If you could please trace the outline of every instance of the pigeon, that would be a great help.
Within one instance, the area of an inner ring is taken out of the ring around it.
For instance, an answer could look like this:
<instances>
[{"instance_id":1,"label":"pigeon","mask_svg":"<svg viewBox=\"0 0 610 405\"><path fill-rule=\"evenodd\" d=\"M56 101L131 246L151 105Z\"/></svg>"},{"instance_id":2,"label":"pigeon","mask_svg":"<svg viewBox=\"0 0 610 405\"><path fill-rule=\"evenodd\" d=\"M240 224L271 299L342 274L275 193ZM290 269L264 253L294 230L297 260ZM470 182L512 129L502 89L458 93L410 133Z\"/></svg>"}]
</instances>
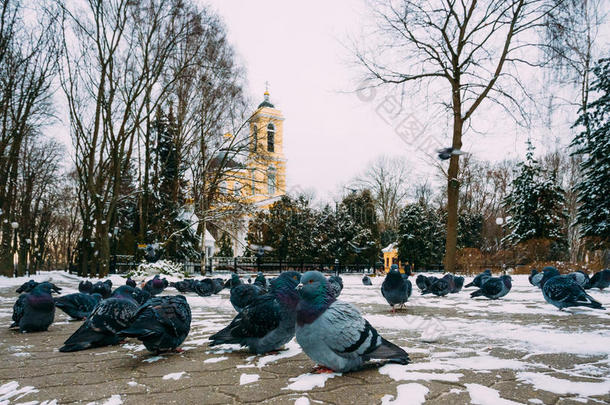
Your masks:
<instances>
[{"instance_id":1,"label":"pigeon","mask_svg":"<svg viewBox=\"0 0 610 405\"><path fill-rule=\"evenodd\" d=\"M428 277L421 275L421 274L416 277L416 283L417 287L421 290L422 293L428 290L430 283Z\"/></svg>"},{"instance_id":2,"label":"pigeon","mask_svg":"<svg viewBox=\"0 0 610 405\"><path fill-rule=\"evenodd\" d=\"M84 281L80 281L79 284L78 288L79 292L89 294L91 293L93 288L93 284L88 280L82 280Z\"/></svg>"},{"instance_id":3,"label":"pigeon","mask_svg":"<svg viewBox=\"0 0 610 405\"><path fill-rule=\"evenodd\" d=\"M392 362L405 365L409 363L409 356L403 349L381 337L368 321L364 319L358 309L350 303L337 300L331 291L328 280L319 271L307 271L301 278L301 282L297 287L300 298L297 308L296 339L303 350L310 358L321 366L318 371L324 371L347 372L359 369L370 360L380 360L385 363Z\"/></svg>"},{"instance_id":4,"label":"pigeon","mask_svg":"<svg viewBox=\"0 0 610 405\"><path fill-rule=\"evenodd\" d=\"M136 287L134 290L131 294L132 296L138 303L140 305L144 304L147 300L151 298L151 294L148 292ZM110 296L112 296L116 293L116 289L115 292Z\"/></svg>"},{"instance_id":5,"label":"pigeon","mask_svg":"<svg viewBox=\"0 0 610 405\"><path fill-rule=\"evenodd\" d=\"M543 272L538 272L538 270L536 269L531 269L531 273L528 277L528 279L531 285L538 287L540 287L540 281L541 281L544 274Z\"/></svg>"},{"instance_id":6,"label":"pigeon","mask_svg":"<svg viewBox=\"0 0 610 405\"><path fill-rule=\"evenodd\" d=\"M53 321L55 312L55 305L51 294L54 285L48 282L44 282L39 284L29 292L21 294L13 306L13 313L12 317L13 321L9 328L19 328L20 332L31 332L46 331Z\"/></svg>"},{"instance_id":7,"label":"pigeon","mask_svg":"<svg viewBox=\"0 0 610 405\"><path fill-rule=\"evenodd\" d=\"M247 306L258 296L264 293L264 290L256 285L250 284L246 284L242 283L237 285L233 282L234 287L231 288L230 295L230 301L236 311L240 312ZM232 276L237 277L237 275L235 274Z\"/></svg>"},{"instance_id":8,"label":"pigeon","mask_svg":"<svg viewBox=\"0 0 610 405\"><path fill-rule=\"evenodd\" d=\"M74 293L55 298L55 306L63 311L72 318L78 320L83 320L87 318L98 303L102 300L102 296L98 293L88 294L78 292L80 293Z\"/></svg>"},{"instance_id":9,"label":"pigeon","mask_svg":"<svg viewBox=\"0 0 610 405\"><path fill-rule=\"evenodd\" d=\"M408 280L404 280L399 272L395 269L391 269L386 276L381 287L381 291L383 296L391 307L391 311L395 312L394 305L404 306L412 292L412 283Z\"/></svg>"},{"instance_id":10,"label":"pigeon","mask_svg":"<svg viewBox=\"0 0 610 405\"><path fill-rule=\"evenodd\" d=\"M552 268L546 272L541 282L541 287L544 299L549 303L561 310L568 307L581 306L606 310L599 302L585 292L584 288L574 281L574 279L568 275L561 276L556 269Z\"/></svg>"},{"instance_id":11,"label":"pigeon","mask_svg":"<svg viewBox=\"0 0 610 405\"><path fill-rule=\"evenodd\" d=\"M451 289L451 285L447 278L438 278L434 277L434 279L431 283L426 291L422 291L422 295L426 294L431 293L437 296L444 296L450 293Z\"/></svg>"},{"instance_id":12,"label":"pigeon","mask_svg":"<svg viewBox=\"0 0 610 405\"><path fill-rule=\"evenodd\" d=\"M21 285L16 291L18 293L26 293L31 291L37 286L41 284L33 280L29 280L29 281ZM57 293L61 293L61 288L52 283L47 281L46 283L50 286L53 292Z\"/></svg>"},{"instance_id":13,"label":"pigeon","mask_svg":"<svg viewBox=\"0 0 610 405\"><path fill-rule=\"evenodd\" d=\"M328 278L329 284L330 282L331 291L335 294L335 298L338 298L343 288L343 282L341 277L337 275L333 275Z\"/></svg>"},{"instance_id":14,"label":"pigeon","mask_svg":"<svg viewBox=\"0 0 610 405\"><path fill-rule=\"evenodd\" d=\"M99 281L94 284L91 290L91 293L99 293L104 299L109 298L112 293L112 281L108 279L104 281Z\"/></svg>"},{"instance_id":15,"label":"pigeon","mask_svg":"<svg viewBox=\"0 0 610 405\"><path fill-rule=\"evenodd\" d=\"M462 276L455 276L453 277L454 283L453 287L450 291L450 293L459 293L463 287L465 280L466 279Z\"/></svg>"},{"instance_id":16,"label":"pigeon","mask_svg":"<svg viewBox=\"0 0 610 405\"><path fill-rule=\"evenodd\" d=\"M364 285L369 286L373 285L372 284L371 278L366 275L364 275L362 279L363 286Z\"/></svg>"},{"instance_id":17,"label":"pigeon","mask_svg":"<svg viewBox=\"0 0 610 405\"><path fill-rule=\"evenodd\" d=\"M15 291L20 294L23 293L27 293L33 290L39 283L33 280L30 280L23 284Z\"/></svg>"},{"instance_id":18,"label":"pigeon","mask_svg":"<svg viewBox=\"0 0 610 405\"><path fill-rule=\"evenodd\" d=\"M167 279L160 279L159 275L155 275L152 279L147 281L142 289L148 292L153 296L160 294L168 286Z\"/></svg>"},{"instance_id":19,"label":"pigeon","mask_svg":"<svg viewBox=\"0 0 610 405\"><path fill-rule=\"evenodd\" d=\"M462 151L461 150L450 147L446 147L446 148L439 149L437 150L438 158L441 160L446 160L450 159L452 155L462 155L466 153Z\"/></svg>"},{"instance_id":20,"label":"pigeon","mask_svg":"<svg viewBox=\"0 0 610 405\"><path fill-rule=\"evenodd\" d=\"M270 292L257 297L236 316L229 325L209 338L211 341L210 346L221 344L239 344L243 346L247 346L250 352L256 354L262 354L279 349L293 338L295 333L296 309L299 299L296 289L301 277L300 273L292 271L282 273L270 283Z\"/></svg>"},{"instance_id":21,"label":"pigeon","mask_svg":"<svg viewBox=\"0 0 610 405\"><path fill-rule=\"evenodd\" d=\"M588 285L590 280L588 274L582 271L578 270L579 271L572 272L567 274L566 276L572 279L579 285L584 288Z\"/></svg>"},{"instance_id":22,"label":"pigeon","mask_svg":"<svg viewBox=\"0 0 610 405\"><path fill-rule=\"evenodd\" d=\"M267 281L263 273L262 272L258 272L254 282L254 284L258 286L263 289L266 289L267 287Z\"/></svg>"},{"instance_id":23,"label":"pigeon","mask_svg":"<svg viewBox=\"0 0 610 405\"><path fill-rule=\"evenodd\" d=\"M136 338L142 342L148 351L157 354L170 351L182 351L177 349L180 344L185 340L190 330L192 316L190 307L186 299L183 295L177 295L173 296L165 296L153 297L138 309L127 328L118 332L118 337L132 337Z\"/></svg>"},{"instance_id":24,"label":"pigeon","mask_svg":"<svg viewBox=\"0 0 610 405\"><path fill-rule=\"evenodd\" d=\"M179 292L183 293L190 292L194 292L194 285L197 281L193 279L185 279L180 281L170 283L170 286L176 288Z\"/></svg>"},{"instance_id":25,"label":"pigeon","mask_svg":"<svg viewBox=\"0 0 610 405\"><path fill-rule=\"evenodd\" d=\"M223 290L224 288L224 280L221 278L214 278L213 280L215 284L215 288L214 293L216 294Z\"/></svg>"},{"instance_id":26,"label":"pigeon","mask_svg":"<svg viewBox=\"0 0 610 405\"><path fill-rule=\"evenodd\" d=\"M471 293L471 298L482 296L494 300L502 297L506 295L511 290L512 286L512 280L510 276L506 275L503 275L499 277L490 277L486 279L486 280L479 289Z\"/></svg>"},{"instance_id":27,"label":"pigeon","mask_svg":"<svg viewBox=\"0 0 610 405\"><path fill-rule=\"evenodd\" d=\"M610 269L604 269L594 274L591 278L589 284L589 288L598 288L601 290L610 286Z\"/></svg>"},{"instance_id":28,"label":"pigeon","mask_svg":"<svg viewBox=\"0 0 610 405\"><path fill-rule=\"evenodd\" d=\"M482 284L484 284L485 280L492 277L492 274L490 269L485 269L484 272L476 276L475 277L472 282L464 286L464 288L469 288L467 287L475 286L479 288L481 288Z\"/></svg>"},{"instance_id":29,"label":"pigeon","mask_svg":"<svg viewBox=\"0 0 610 405\"><path fill-rule=\"evenodd\" d=\"M230 279L226 281L224 285L225 287L230 289L237 285L242 284L242 282L237 273L233 273Z\"/></svg>"},{"instance_id":30,"label":"pigeon","mask_svg":"<svg viewBox=\"0 0 610 405\"><path fill-rule=\"evenodd\" d=\"M92 348L118 344L120 340L117 333L129 326L131 320L138 310L139 304L134 297L136 290L130 286L124 285L116 289L109 298L103 300L97 305L89 316L81 326L65 341L63 346L58 350L61 352L73 352Z\"/></svg>"},{"instance_id":31,"label":"pigeon","mask_svg":"<svg viewBox=\"0 0 610 405\"><path fill-rule=\"evenodd\" d=\"M125 285L131 286L132 288L136 288L137 286L136 282L130 277L128 277L125 283Z\"/></svg>"},{"instance_id":32,"label":"pigeon","mask_svg":"<svg viewBox=\"0 0 610 405\"><path fill-rule=\"evenodd\" d=\"M211 278L206 278L201 280L195 281L193 284L193 291L198 295L204 297L210 296L215 293L217 288L216 284Z\"/></svg>"}]
</instances>

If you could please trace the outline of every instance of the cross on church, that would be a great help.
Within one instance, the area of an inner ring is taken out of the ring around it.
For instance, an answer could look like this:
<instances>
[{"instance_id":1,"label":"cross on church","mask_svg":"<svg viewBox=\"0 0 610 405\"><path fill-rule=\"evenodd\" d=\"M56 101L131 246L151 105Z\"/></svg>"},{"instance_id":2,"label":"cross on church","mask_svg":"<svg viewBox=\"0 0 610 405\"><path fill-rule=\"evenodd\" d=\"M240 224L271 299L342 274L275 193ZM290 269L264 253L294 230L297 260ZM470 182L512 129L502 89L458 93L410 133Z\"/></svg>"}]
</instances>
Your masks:
<instances>
[{"instance_id":1,"label":"cross on church","mask_svg":"<svg viewBox=\"0 0 610 405\"><path fill-rule=\"evenodd\" d=\"M269 89L268 91L269 87L269 83L267 80L265 83L266 90L265 90L268 94Z\"/></svg>"}]
</instances>

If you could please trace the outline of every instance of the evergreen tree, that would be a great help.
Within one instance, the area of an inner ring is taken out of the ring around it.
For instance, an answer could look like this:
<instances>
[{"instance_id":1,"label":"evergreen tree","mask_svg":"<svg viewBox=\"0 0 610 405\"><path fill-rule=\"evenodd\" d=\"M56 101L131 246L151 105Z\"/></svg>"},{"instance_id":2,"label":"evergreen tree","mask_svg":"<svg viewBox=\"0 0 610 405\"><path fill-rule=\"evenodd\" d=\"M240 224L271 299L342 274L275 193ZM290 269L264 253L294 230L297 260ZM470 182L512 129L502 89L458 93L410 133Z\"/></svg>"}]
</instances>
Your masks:
<instances>
[{"instance_id":1,"label":"evergreen tree","mask_svg":"<svg viewBox=\"0 0 610 405\"><path fill-rule=\"evenodd\" d=\"M417 203L408 205L400 212L399 223L398 254L401 261L413 263L415 269L424 268L441 263L444 251L444 222L439 214L433 208L421 203Z\"/></svg>"},{"instance_id":2,"label":"evergreen tree","mask_svg":"<svg viewBox=\"0 0 610 405\"><path fill-rule=\"evenodd\" d=\"M583 159L581 164L583 179L576 187L580 205L578 209L577 221L581 226L581 235L587 237L591 237L607 248L610 243L610 191L610 58L605 58L598 61L593 71L595 77L589 89L599 94L598 98L590 103L586 111L582 111L575 125L582 125L585 129L575 137L571 145L574 149L574 154L582 155Z\"/></svg>"},{"instance_id":3,"label":"evergreen tree","mask_svg":"<svg viewBox=\"0 0 610 405\"><path fill-rule=\"evenodd\" d=\"M224 232L222 236L219 241L219 251L218 255L221 257L233 257L234 255L232 243L231 239L228 233Z\"/></svg>"},{"instance_id":4,"label":"evergreen tree","mask_svg":"<svg viewBox=\"0 0 610 405\"><path fill-rule=\"evenodd\" d=\"M564 207L564 192L557 183L554 175L546 175L539 164L534 158L534 148L529 140L525 161L517 165L518 174L512 182L511 190L503 202L506 211L510 217L504 225L509 233L503 240L515 244L534 239L542 238L560 241L565 238L563 231L562 223L565 218Z\"/></svg>"}]
</instances>

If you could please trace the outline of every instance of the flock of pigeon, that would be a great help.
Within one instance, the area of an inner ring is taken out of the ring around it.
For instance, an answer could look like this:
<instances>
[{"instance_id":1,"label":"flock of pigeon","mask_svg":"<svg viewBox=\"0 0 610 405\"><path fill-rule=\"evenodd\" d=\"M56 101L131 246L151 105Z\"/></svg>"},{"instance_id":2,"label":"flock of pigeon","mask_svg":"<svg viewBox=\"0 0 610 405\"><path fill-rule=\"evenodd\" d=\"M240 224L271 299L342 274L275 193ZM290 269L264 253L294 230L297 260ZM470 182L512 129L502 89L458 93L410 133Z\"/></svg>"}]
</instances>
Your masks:
<instances>
[{"instance_id":1,"label":"flock of pigeon","mask_svg":"<svg viewBox=\"0 0 610 405\"><path fill-rule=\"evenodd\" d=\"M540 272L533 268L529 280L532 285L541 288L544 300L562 310L568 307L582 306L597 309L605 309L601 304L584 291L591 288L598 288L602 290L610 286L610 269L605 269L596 273L589 279L589 275L582 271L573 272L562 276L556 268L550 266L545 268ZM510 275L503 275L499 277L493 277L490 269L486 269L485 271L475 276L472 282L464 286L464 277L446 274L441 278L433 276L417 275L416 284L421 291L422 295L429 294L440 296L460 292L462 288L477 287L478 289L470 294L471 298L481 297L482 296L493 300L498 299L508 294L512 287L512 281ZM395 313L395 306L404 307L412 292L412 285L407 275L399 273L397 264L392 266L381 287L382 294ZM362 280L364 285L372 285L370 280L366 275Z\"/></svg>"},{"instance_id":2,"label":"flock of pigeon","mask_svg":"<svg viewBox=\"0 0 610 405\"><path fill-rule=\"evenodd\" d=\"M338 300L344 285L340 276L326 277L316 270L303 273L288 271L269 281L259 272L253 283L244 283L236 273L227 281L220 278L188 279L171 283L158 275L142 284L140 289L132 278L114 290L111 280L92 282L86 280L79 283L79 292L54 298L51 293L60 293L62 289L50 282L27 281L17 291L20 295L13 307L12 327L24 332L46 331L53 321L56 307L83 324L63 343L60 352L70 352L118 344L127 338L137 338L151 353L178 351L190 331L191 309L184 295L159 295L170 286L182 293L194 293L205 297L230 288L230 301L237 314L229 325L209 337L210 345L239 344L255 355L277 351L294 337L305 353L318 365L316 372L345 372L359 369L367 362L408 364L409 356L403 349L381 337L354 305ZM555 268L549 267L540 272L532 271L530 282L541 289L545 300L561 309L572 306L582 306L605 309L584 290L591 288L607 288L610 284L610 270L603 270L589 279L585 273L579 272L562 275ZM497 299L506 295L511 289L511 276L494 277L488 269L464 287L464 277L447 274L441 278L419 275L415 281L422 294L446 295L459 292L463 288L474 286L478 288L471 296ZM395 313L395 306L404 307L412 293L412 282L393 265L382 284L381 292ZM363 276L363 285L372 286L371 278Z\"/></svg>"}]
</instances>

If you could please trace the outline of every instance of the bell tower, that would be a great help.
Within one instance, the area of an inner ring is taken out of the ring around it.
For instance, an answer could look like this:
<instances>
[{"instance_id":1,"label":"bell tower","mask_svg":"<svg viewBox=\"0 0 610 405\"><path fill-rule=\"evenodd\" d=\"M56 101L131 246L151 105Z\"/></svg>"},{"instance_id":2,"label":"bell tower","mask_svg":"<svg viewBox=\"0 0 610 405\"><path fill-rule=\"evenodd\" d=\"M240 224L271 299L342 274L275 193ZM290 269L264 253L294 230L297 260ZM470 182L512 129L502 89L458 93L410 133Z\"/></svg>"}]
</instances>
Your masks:
<instances>
[{"instance_id":1,"label":"bell tower","mask_svg":"<svg viewBox=\"0 0 610 405\"><path fill-rule=\"evenodd\" d=\"M262 208L266 208L280 197L286 193L286 161L283 148L283 124L284 118L280 110L275 107L270 100L270 94L267 87L263 99L250 119L249 125L250 133L250 150L248 162L248 167L251 183L249 188L252 200Z\"/></svg>"}]
</instances>

